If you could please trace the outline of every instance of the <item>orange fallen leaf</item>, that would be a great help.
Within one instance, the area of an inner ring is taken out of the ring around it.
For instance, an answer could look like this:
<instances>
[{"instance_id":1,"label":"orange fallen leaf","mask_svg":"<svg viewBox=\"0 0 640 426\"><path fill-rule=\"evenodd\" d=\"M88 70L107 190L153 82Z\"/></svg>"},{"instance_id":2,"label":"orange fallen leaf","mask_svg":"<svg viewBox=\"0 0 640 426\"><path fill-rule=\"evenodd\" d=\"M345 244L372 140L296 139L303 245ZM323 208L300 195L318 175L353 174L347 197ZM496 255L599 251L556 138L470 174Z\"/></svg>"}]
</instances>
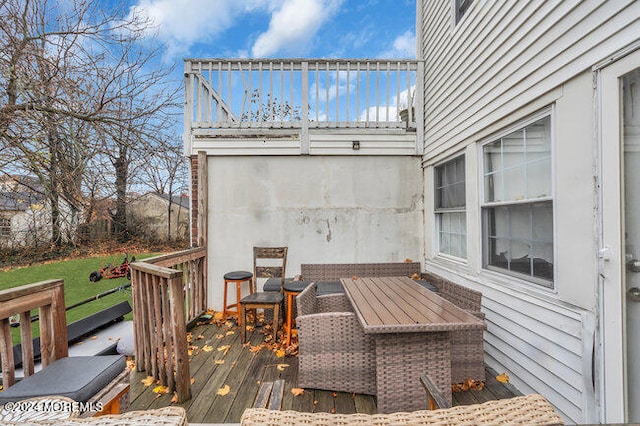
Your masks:
<instances>
[{"instance_id":1,"label":"orange fallen leaf","mask_svg":"<svg viewBox=\"0 0 640 426\"><path fill-rule=\"evenodd\" d=\"M195 378L192 377L190 380L190 383L193 385L195 382Z\"/></svg>"},{"instance_id":2,"label":"orange fallen leaf","mask_svg":"<svg viewBox=\"0 0 640 426\"><path fill-rule=\"evenodd\" d=\"M292 387L291 392L294 396L299 396L303 394L304 394L304 389L300 388L293 388Z\"/></svg>"},{"instance_id":3,"label":"orange fallen leaf","mask_svg":"<svg viewBox=\"0 0 640 426\"><path fill-rule=\"evenodd\" d=\"M418 273L414 273L410 278L414 280L418 280L422 278L421 277Z\"/></svg>"},{"instance_id":4,"label":"orange fallen leaf","mask_svg":"<svg viewBox=\"0 0 640 426\"><path fill-rule=\"evenodd\" d=\"M277 358L281 358L285 356L286 352L284 350L280 349L276 351L276 356Z\"/></svg>"},{"instance_id":5,"label":"orange fallen leaf","mask_svg":"<svg viewBox=\"0 0 640 426\"><path fill-rule=\"evenodd\" d=\"M225 337L224 336L223 334L217 334L216 337L217 339L221 339Z\"/></svg>"},{"instance_id":6,"label":"orange fallen leaf","mask_svg":"<svg viewBox=\"0 0 640 426\"><path fill-rule=\"evenodd\" d=\"M136 365L135 360L131 359L133 358L128 358L126 361L126 367L129 371L133 371L135 369Z\"/></svg>"},{"instance_id":7,"label":"orange fallen leaf","mask_svg":"<svg viewBox=\"0 0 640 426\"><path fill-rule=\"evenodd\" d=\"M216 365L220 365L224 364L225 361L221 359L217 359L219 360L215 360L214 362Z\"/></svg>"},{"instance_id":8,"label":"orange fallen leaf","mask_svg":"<svg viewBox=\"0 0 640 426\"><path fill-rule=\"evenodd\" d=\"M224 351L228 351L230 349L230 345L224 345L219 347L216 349L220 352Z\"/></svg>"},{"instance_id":9,"label":"orange fallen leaf","mask_svg":"<svg viewBox=\"0 0 640 426\"><path fill-rule=\"evenodd\" d=\"M204 339L204 336L202 335L198 335L197 338L199 340Z\"/></svg>"},{"instance_id":10,"label":"orange fallen leaf","mask_svg":"<svg viewBox=\"0 0 640 426\"><path fill-rule=\"evenodd\" d=\"M96 335L92 336L91 335L90 339L93 340L97 339L99 337Z\"/></svg>"},{"instance_id":11,"label":"orange fallen leaf","mask_svg":"<svg viewBox=\"0 0 640 426\"><path fill-rule=\"evenodd\" d=\"M496 376L496 380L501 383L505 383L503 384L509 383L509 376L505 373L503 373Z\"/></svg>"},{"instance_id":12,"label":"orange fallen leaf","mask_svg":"<svg viewBox=\"0 0 640 426\"><path fill-rule=\"evenodd\" d=\"M206 352L211 352L213 349L213 347L209 345L204 345L202 348L203 351Z\"/></svg>"},{"instance_id":13,"label":"orange fallen leaf","mask_svg":"<svg viewBox=\"0 0 640 426\"><path fill-rule=\"evenodd\" d=\"M218 389L217 394L217 395L221 396L225 396L226 395L230 392L230 388L229 385L226 385L222 388Z\"/></svg>"},{"instance_id":14,"label":"orange fallen leaf","mask_svg":"<svg viewBox=\"0 0 640 426\"><path fill-rule=\"evenodd\" d=\"M233 331L227 331L226 333L227 337L228 335L232 335L236 333Z\"/></svg>"},{"instance_id":15,"label":"orange fallen leaf","mask_svg":"<svg viewBox=\"0 0 640 426\"><path fill-rule=\"evenodd\" d=\"M332 395L332 397L335 397L333 398L337 397L337 392L333 392Z\"/></svg>"},{"instance_id":16,"label":"orange fallen leaf","mask_svg":"<svg viewBox=\"0 0 640 426\"><path fill-rule=\"evenodd\" d=\"M141 380L141 383L145 386L149 386L154 383L154 378L151 376L147 376L145 379Z\"/></svg>"},{"instance_id":17,"label":"orange fallen leaf","mask_svg":"<svg viewBox=\"0 0 640 426\"><path fill-rule=\"evenodd\" d=\"M284 371L285 368L290 366L288 365L290 364L279 364L278 363L277 368L279 371Z\"/></svg>"},{"instance_id":18,"label":"orange fallen leaf","mask_svg":"<svg viewBox=\"0 0 640 426\"><path fill-rule=\"evenodd\" d=\"M177 392L174 392L173 396L172 397L170 402L173 404L177 403L178 401L178 397Z\"/></svg>"},{"instance_id":19,"label":"orange fallen leaf","mask_svg":"<svg viewBox=\"0 0 640 426\"><path fill-rule=\"evenodd\" d=\"M413 263L413 260L409 258L406 258L404 261L404 263Z\"/></svg>"},{"instance_id":20,"label":"orange fallen leaf","mask_svg":"<svg viewBox=\"0 0 640 426\"><path fill-rule=\"evenodd\" d=\"M352 276L352 280L355 280L353 281L358 280L358 276Z\"/></svg>"}]
</instances>

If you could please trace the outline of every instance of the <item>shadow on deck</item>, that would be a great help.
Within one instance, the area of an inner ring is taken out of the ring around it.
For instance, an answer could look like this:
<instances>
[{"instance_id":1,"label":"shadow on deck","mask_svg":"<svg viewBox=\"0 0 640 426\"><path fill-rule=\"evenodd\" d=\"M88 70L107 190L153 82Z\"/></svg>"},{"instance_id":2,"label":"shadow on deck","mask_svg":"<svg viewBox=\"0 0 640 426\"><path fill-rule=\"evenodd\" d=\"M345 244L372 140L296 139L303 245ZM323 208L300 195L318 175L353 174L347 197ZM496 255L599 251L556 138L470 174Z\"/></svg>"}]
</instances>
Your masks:
<instances>
[{"instance_id":1,"label":"shadow on deck","mask_svg":"<svg viewBox=\"0 0 640 426\"><path fill-rule=\"evenodd\" d=\"M376 402L374 396L306 389L303 395L293 396L291 389L297 387L297 357L287 356L278 358L275 352L265 349L255 353L242 345L240 333L235 324L231 327L206 324L195 327L192 331L192 345L197 347L190 358L190 372L193 379L192 390L192 399L181 404L187 411L187 418L190 423L238 423L244 410L253 405L261 382L284 379L285 386L282 409L307 412L364 413L376 413ZM453 405L464 405L511 397L520 394L512 385L499 383L495 378L496 373L488 368L486 385L482 391L473 390L453 393ZM131 404L129 410L143 410L171 405L172 395L153 393L155 385L145 386L142 382L147 372L133 372L131 378ZM265 336L258 330L248 334L252 346L260 346ZM217 393L229 385L229 392L223 396Z\"/></svg>"}]
</instances>

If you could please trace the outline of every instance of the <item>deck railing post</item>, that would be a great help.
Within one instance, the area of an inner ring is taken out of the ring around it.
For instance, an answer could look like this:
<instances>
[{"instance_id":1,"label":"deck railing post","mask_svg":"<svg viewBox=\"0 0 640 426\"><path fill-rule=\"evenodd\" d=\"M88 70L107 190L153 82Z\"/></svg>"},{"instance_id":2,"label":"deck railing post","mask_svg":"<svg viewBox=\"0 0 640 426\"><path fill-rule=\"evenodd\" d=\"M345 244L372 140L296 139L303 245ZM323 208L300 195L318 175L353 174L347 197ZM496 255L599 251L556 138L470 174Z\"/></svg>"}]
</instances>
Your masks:
<instances>
[{"instance_id":1,"label":"deck railing post","mask_svg":"<svg viewBox=\"0 0 640 426\"><path fill-rule=\"evenodd\" d=\"M302 90L302 105L301 109L302 113L301 121L301 126L302 126L300 135L301 151L301 155L308 155L310 147L309 134L309 83L309 63L306 61L302 61L302 74L301 78Z\"/></svg>"},{"instance_id":2,"label":"deck railing post","mask_svg":"<svg viewBox=\"0 0 640 426\"><path fill-rule=\"evenodd\" d=\"M176 367L176 375L175 379L178 402L183 402L191 398L190 375L187 342L183 292L183 279L182 272L180 271L176 275L170 278L168 284L170 295L171 325L173 330L172 335L175 340L173 345L173 355ZM171 354L166 355L171 357Z\"/></svg>"},{"instance_id":3,"label":"deck railing post","mask_svg":"<svg viewBox=\"0 0 640 426\"><path fill-rule=\"evenodd\" d=\"M184 64L184 83L185 87L184 94L184 126L183 141L185 149L184 153L188 156L191 154L191 131L193 124L193 119L192 115L193 107L193 76L191 73L191 62L187 59Z\"/></svg>"}]
</instances>

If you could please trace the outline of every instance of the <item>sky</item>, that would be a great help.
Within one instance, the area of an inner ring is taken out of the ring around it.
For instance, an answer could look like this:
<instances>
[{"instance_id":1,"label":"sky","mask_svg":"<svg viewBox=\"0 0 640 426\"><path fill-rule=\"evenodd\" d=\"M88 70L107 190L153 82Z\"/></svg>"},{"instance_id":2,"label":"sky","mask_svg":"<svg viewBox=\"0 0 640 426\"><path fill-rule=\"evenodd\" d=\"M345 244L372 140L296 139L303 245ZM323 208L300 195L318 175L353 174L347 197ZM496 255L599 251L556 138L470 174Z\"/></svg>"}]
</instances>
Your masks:
<instances>
[{"instance_id":1,"label":"sky","mask_svg":"<svg viewBox=\"0 0 640 426\"><path fill-rule=\"evenodd\" d=\"M165 60L170 61L186 58L372 58L415 58L415 0L195 0L132 0L130 10L148 16L156 26L160 39L166 43Z\"/></svg>"}]
</instances>

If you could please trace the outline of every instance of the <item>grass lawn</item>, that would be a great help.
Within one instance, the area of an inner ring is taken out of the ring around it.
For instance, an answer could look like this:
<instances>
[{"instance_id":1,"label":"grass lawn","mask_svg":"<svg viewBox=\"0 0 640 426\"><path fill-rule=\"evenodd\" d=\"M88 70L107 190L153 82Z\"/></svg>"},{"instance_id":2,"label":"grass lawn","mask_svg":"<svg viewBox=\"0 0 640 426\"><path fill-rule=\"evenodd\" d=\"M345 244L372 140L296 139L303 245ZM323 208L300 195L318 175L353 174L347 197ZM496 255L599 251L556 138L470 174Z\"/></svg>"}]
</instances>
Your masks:
<instances>
[{"instance_id":1,"label":"grass lawn","mask_svg":"<svg viewBox=\"0 0 640 426\"><path fill-rule=\"evenodd\" d=\"M22 285L53 279L63 279L65 291L65 305L69 306L77 302L84 300L111 289L125 285L129 282L125 277L114 279L104 279L95 283L89 281L89 274L110 263L118 265L123 261L124 255L116 256L96 257L59 261L38 265L8 270L0 272L0 290L6 289ZM125 300L132 304L132 296L130 288L112 294L67 311L67 324L90 315ZM150 257L156 254L140 254L135 257L139 259ZM13 328L14 341L15 343L19 328ZM39 334L38 326L34 324L33 328L35 335ZM128 314L124 319L131 319L132 315Z\"/></svg>"}]
</instances>

